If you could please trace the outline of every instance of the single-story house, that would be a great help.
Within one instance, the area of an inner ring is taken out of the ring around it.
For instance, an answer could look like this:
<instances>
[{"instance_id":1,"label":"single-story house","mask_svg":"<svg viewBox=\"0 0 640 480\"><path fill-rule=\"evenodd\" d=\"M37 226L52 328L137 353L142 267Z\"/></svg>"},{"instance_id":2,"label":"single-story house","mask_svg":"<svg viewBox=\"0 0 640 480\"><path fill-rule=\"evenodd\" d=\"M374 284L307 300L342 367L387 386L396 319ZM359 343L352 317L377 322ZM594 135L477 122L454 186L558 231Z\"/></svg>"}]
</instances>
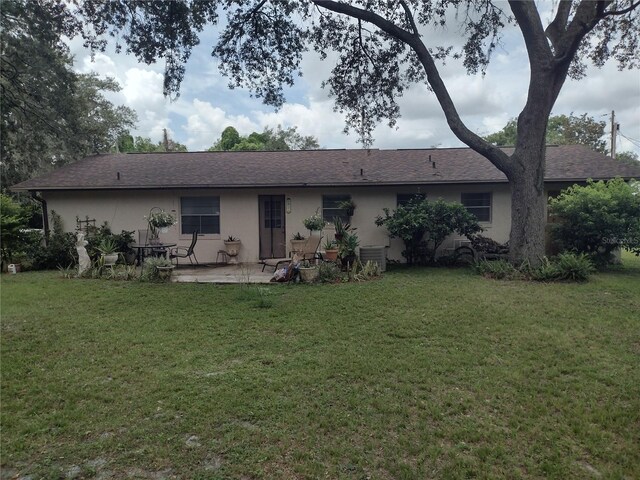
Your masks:
<instances>
[{"instance_id":1,"label":"single-story house","mask_svg":"<svg viewBox=\"0 0 640 480\"><path fill-rule=\"evenodd\" d=\"M95 219L97 225L107 221L114 231L146 229L145 217L154 206L176 215L177 223L161 236L162 241L188 246L194 228L200 232L196 251L199 261L212 262L228 236L238 237L242 243L240 260L246 262L289 255L289 240L297 232L306 234L303 219L319 211L327 220L344 213L337 206L342 200L352 199L357 206L350 222L357 230L361 245L386 245L388 258L401 260L402 243L373 223L385 207L392 209L412 195L420 194L430 198L461 202L478 217L487 235L500 242L508 241L510 226L510 188L505 176L486 159L468 148L396 150L362 149L256 152L216 152L113 154L95 155L16 185L11 190L32 192L45 203L48 212L53 210L61 216L65 230L75 231L77 217ZM584 182L588 179L640 178L640 168L624 164L583 146L548 146L546 160L546 187L550 195L571 184ZM461 244L462 238L451 238L443 248L452 248ZM328 225L322 235L333 237L332 227Z\"/></svg>"}]
</instances>

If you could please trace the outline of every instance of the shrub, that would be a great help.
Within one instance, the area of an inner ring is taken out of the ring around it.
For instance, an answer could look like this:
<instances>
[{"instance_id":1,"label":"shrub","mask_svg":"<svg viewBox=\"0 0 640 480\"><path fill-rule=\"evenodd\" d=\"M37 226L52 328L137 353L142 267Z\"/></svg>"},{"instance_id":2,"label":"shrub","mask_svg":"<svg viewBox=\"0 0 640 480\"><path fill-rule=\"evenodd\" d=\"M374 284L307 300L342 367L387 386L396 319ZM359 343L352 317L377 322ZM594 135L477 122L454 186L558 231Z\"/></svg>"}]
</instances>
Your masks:
<instances>
[{"instance_id":1,"label":"shrub","mask_svg":"<svg viewBox=\"0 0 640 480\"><path fill-rule=\"evenodd\" d=\"M562 253L557 256L554 263L557 270L557 279L561 280L576 281L586 281L595 270L595 268L588 255L584 254Z\"/></svg>"},{"instance_id":2,"label":"shrub","mask_svg":"<svg viewBox=\"0 0 640 480\"><path fill-rule=\"evenodd\" d=\"M21 232L27 225L27 216L22 206L7 195L0 193L0 237L1 257L3 266L14 261L14 256L20 247L22 240L22 236Z\"/></svg>"},{"instance_id":3,"label":"shrub","mask_svg":"<svg viewBox=\"0 0 640 480\"><path fill-rule=\"evenodd\" d=\"M469 236L469 240L470 240L473 247L476 251L491 254L509 254L509 246L508 242L504 244L498 242L491 238L477 234Z\"/></svg>"},{"instance_id":4,"label":"shrub","mask_svg":"<svg viewBox=\"0 0 640 480\"><path fill-rule=\"evenodd\" d=\"M53 209L50 214L52 222L52 229L47 244L44 244L42 236L39 232L30 233L26 238L27 240L23 246L23 250L26 257L31 260L31 268L38 270L72 266L77 263L76 240L74 234L64 231L61 218Z\"/></svg>"},{"instance_id":5,"label":"shrub","mask_svg":"<svg viewBox=\"0 0 640 480\"><path fill-rule=\"evenodd\" d=\"M379 277L381 274L380 269L378 263L369 260L364 265L359 261L354 262L354 264L349 272L349 276L351 280L358 281L365 281L373 279Z\"/></svg>"},{"instance_id":6,"label":"shrub","mask_svg":"<svg viewBox=\"0 0 640 480\"><path fill-rule=\"evenodd\" d=\"M384 226L392 238L399 238L405 243L405 249L402 253L409 265L422 262L434 263L437 249L447 237L453 233L463 236L470 236L483 230L475 217L461 204L457 202L448 203L442 200L431 202L425 199L415 198L404 205L400 205L391 213L389 209L384 209L384 216L378 216L375 221L377 226Z\"/></svg>"},{"instance_id":7,"label":"shrub","mask_svg":"<svg viewBox=\"0 0 640 480\"><path fill-rule=\"evenodd\" d=\"M168 259L161 257L147 257L144 262L140 279L144 281L156 282L163 281L169 281L170 277L170 273L166 273L163 269L157 267L171 267L172 265Z\"/></svg>"},{"instance_id":8,"label":"shrub","mask_svg":"<svg viewBox=\"0 0 640 480\"><path fill-rule=\"evenodd\" d=\"M338 282L342 280L342 276L341 271L337 264L333 262L321 262L318 267L319 276L318 278L320 282L325 283L334 283Z\"/></svg>"},{"instance_id":9,"label":"shrub","mask_svg":"<svg viewBox=\"0 0 640 480\"><path fill-rule=\"evenodd\" d=\"M548 258L544 257L540 265L536 268L528 269L528 274L532 280L544 282L557 280L559 275L557 266Z\"/></svg>"},{"instance_id":10,"label":"shrub","mask_svg":"<svg viewBox=\"0 0 640 480\"><path fill-rule=\"evenodd\" d=\"M640 195L637 182L629 184L619 178L608 181L589 181L586 186L575 185L563 191L558 197L550 200L550 211L559 222L552 224L551 231L555 242L564 250L589 254L598 263L606 263L610 260L612 251L619 248L627 248L640 256Z\"/></svg>"},{"instance_id":11,"label":"shrub","mask_svg":"<svg viewBox=\"0 0 640 480\"><path fill-rule=\"evenodd\" d=\"M474 263L474 270L479 274L487 278L500 279L513 279L521 277L520 271L513 266L512 264L505 260L499 259L501 260L484 260Z\"/></svg>"},{"instance_id":12,"label":"shrub","mask_svg":"<svg viewBox=\"0 0 640 480\"><path fill-rule=\"evenodd\" d=\"M526 263L517 268L510 263L504 260L484 260L474 264L474 270L481 275L488 278L501 279L521 279L547 282L548 281L568 281L579 282L588 280L589 276L595 269L588 255L584 254L564 253L550 259L545 256L540 266L533 268Z\"/></svg>"}]
</instances>

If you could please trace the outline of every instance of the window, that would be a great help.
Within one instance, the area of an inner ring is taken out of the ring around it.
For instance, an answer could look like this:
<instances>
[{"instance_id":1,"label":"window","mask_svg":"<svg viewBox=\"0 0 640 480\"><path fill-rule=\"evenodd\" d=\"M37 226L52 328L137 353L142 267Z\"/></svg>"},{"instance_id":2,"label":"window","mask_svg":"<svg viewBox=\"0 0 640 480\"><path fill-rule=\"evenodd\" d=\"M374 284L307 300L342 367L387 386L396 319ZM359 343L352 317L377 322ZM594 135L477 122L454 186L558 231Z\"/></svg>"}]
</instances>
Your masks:
<instances>
[{"instance_id":1,"label":"window","mask_svg":"<svg viewBox=\"0 0 640 480\"><path fill-rule=\"evenodd\" d=\"M467 209L471 213L476 216L477 220L481 222L491 222L491 193L487 192L481 193L461 193L461 202Z\"/></svg>"},{"instance_id":2,"label":"window","mask_svg":"<svg viewBox=\"0 0 640 480\"><path fill-rule=\"evenodd\" d=\"M410 200L417 200L421 201L425 199L426 199L426 194L422 193L411 193L407 194L397 194L397 206L404 206L408 204Z\"/></svg>"},{"instance_id":3,"label":"window","mask_svg":"<svg viewBox=\"0 0 640 480\"><path fill-rule=\"evenodd\" d=\"M283 220L282 215L284 209L282 200L277 197L270 197L264 200L263 213L264 229L277 229L282 228L282 224Z\"/></svg>"},{"instance_id":4,"label":"window","mask_svg":"<svg viewBox=\"0 0 640 480\"><path fill-rule=\"evenodd\" d=\"M334 217L339 217L345 222L349 222L349 217L345 209L339 208L340 203L351 199L351 195L323 195L323 219L327 222L333 222Z\"/></svg>"},{"instance_id":5,"label":"window","mask_svg":"<svg viewBox=\"0 0 640 480\"><path fill-rule=\"evenodd\" d=\"M200 197L181 197L181 234L190 234L197 230L201 234L220 234L220 199L216 196L204 196Z\"/></svg>"}]
</instances>

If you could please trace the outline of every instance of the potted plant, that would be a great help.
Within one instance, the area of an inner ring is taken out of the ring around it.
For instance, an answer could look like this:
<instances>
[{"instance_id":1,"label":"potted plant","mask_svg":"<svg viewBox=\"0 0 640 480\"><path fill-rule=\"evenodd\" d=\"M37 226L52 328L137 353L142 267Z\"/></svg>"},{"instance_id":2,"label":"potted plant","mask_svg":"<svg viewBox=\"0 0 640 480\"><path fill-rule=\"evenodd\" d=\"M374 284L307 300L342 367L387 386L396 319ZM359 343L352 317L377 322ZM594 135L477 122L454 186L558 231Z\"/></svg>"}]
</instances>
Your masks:
<instances>
[{"instance_id":1,"label":"potted plant","mask_svg":"<svg viewBox=\"0 0 640 480\"><path fill-rule=\"evenodd\" d=\"M339 217L334 217L333 223L335 230L335 234L334 234L336 241L340 242L346 234L356 229L352 228L350 223L344 221Z\"/></svg>"},{"instance_id":2,"label":"potted plant","mask_svg":"<svg viewBox=\"0 0 640 480\"><path fill-rule=\"evenodd\" d=\"M307 241L305 237L301 234L298 231L297 233L293 235L292 239L290 240L291 246L291 251L294 252L302 252L304 251L304 247Z\"/></svg>"},{"instance_id":3,"label":"potted plant","mask_svg":"<svg viewBox=\"0 0 640 480\"><path fill-rule=\"evenodd\" d=\"M234 236L230 235L224 242L225 248L229 257L230 257L229 263L237 263L237 258L241 245L240 239Z\"/></svg>"},{"instance_id":4,"label":"potted plant","mask_svg":"<svg viewBox=\"0 0 640 480\"><path fill-rule=\"evenodd\" d=\"M315 231L321 231L324 227L326 223L321 214L317 209L315 214L303 220L303 224L306 228L312 232Z\"/></svg>"},{"instance_id":5,"label":"potted plant","mask_svg":"<svg viewBox=\"0 0 640 480\"><path fill-rule=\"evenodd\" d=\"M118 259L117 245L116 241L112 238L106 237L100 243L96 249L101 253L105 266L114 266Z\"/></svg>"},{"instance_id":6,"label":"potted plant","mask_svg":"<svg viewBox=\"0 0 640 480\"><path fill-rule=\"evenodd\" d=\"M121 234L114 234L113 237L116 243L118 252L121 254L126 264L130 265L134 263L136 259L136 252L130 246L134 241L133 231L122 230Z\"/></svg>"},{"instance_id":7,"label":"potted plant","mask_svg":"<svg viewBox=\"0 0 640 480\"><path fill-rule=\"evenodd\" d=\"M336 261L337 259L339 249L335 241L327 239L324 244L323 247L325 251L324 255L324 259L328 261Z\"/></svg>"},{"instance_id":8,"label":"potted plant","mask_svg":"<svg viewBox=\"0 0 640 480\"><path fill-rule=\"evenodd\" d=\"M303 282L308 283L312 283L316 281L319 277L319 273L318 268L314 265L310 264L309 260L304 260L299 267L300 276Z\"/></svg>"},{"instance_id":9,"label":"potted plant","mask_svg":"<svg viewBox=\"0 0 640 480\"><path fill-rule=\"evenodd\" d=\"M346 200L342 201L338 204L338 208L343 209L347 215L347 216L352 217L354 213L356 206L355 202L351 199Z\"/></svg>"},{"instance_id":10,"label":"potted plant","mask_svg":"<svg viewBox=\"0 0 640 480\"><path fill-rule=\"evenodd\" d=\"M343 266L352 265L357 258L356 251L359 245L359 240L357 235L350 233L346 233L342 240L339 243L339 256L341 260Z\"/></svg>"},{"instance_id":11,"label":"potted plant","mask_svg":"<svg viewBox=\"0 0 640 480\"><path fill-rule=\"evenodd\" d=\"M156 238L159 233L167 233L169 227L173 226L176 222L176 218L171 214L162 210L150 213L148 218L148 222L149 228Z\"/></svg>"},{"instance_id":12,"label":"potted plant","mask_svg":"<svg viewBox=\"0 0 640 480\"><path fill-rule=\"evenodd\" d=\"M148 257L143 264L141 280L154 281L169 281L170 278L175 267L168 259L161 257Z\"/></svg>"}]
</instances>

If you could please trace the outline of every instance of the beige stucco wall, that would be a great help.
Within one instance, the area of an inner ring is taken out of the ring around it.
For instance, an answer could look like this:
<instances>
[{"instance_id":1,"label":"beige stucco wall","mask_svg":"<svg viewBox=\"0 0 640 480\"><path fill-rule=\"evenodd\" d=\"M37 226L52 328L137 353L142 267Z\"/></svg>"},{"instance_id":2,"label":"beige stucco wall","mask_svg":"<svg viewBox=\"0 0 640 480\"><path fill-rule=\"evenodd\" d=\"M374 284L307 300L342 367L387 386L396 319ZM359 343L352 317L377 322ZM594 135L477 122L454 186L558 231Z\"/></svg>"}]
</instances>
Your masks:
<instances>
[{"instance_id":1,"label":"beige stucco wall","mask_svg":"<svg viewBox=\"0 0 640 480\"><path fill-rule=\"evenodd\" d=\"M231 235L241 238L242 246L239 259L244 262L257 261L259 254L259 222L258 195L283 195L291 200L291 211L286 214L286 235L289 240L295 232L307 233L301 221L322 207L322 194L350 194L357 206L352 222L360 239L360 245L388 245L388 259L401 260L402 242L397 239L390 239L383 228L376 227L374 223L376 216L382 214L384 207L395 209L397 193L426 193L429 200L440 198L449 201L460 201L461 192L492 192L492 213L491 222L481 224L486 230L484 234L502 242L508 240L510 225L510 197L508 185L503 184L468 185L409 187L372 187L245 189L156 190L152 191L96 191L46 192L42 195L47 201L49 210L54 210L61 215L65 230L74 231L76 227L76 217L96 219L98 225L107 221L114 231L135 230L146 228L145 217L153 206L173 213L180 219L180 196L215 195L220 197L220 235L200 235L196 249L196 254L200 262L213 262L218 251L224 248L223 239ZM161 240L186 246L190 243L190 235L179 235L179 222L165 234L161 234ZM442 248L449 248L457 245L453 236ZM332 237L334 232L328 226L322 234Z\"/></svg>"}]
</instances>

